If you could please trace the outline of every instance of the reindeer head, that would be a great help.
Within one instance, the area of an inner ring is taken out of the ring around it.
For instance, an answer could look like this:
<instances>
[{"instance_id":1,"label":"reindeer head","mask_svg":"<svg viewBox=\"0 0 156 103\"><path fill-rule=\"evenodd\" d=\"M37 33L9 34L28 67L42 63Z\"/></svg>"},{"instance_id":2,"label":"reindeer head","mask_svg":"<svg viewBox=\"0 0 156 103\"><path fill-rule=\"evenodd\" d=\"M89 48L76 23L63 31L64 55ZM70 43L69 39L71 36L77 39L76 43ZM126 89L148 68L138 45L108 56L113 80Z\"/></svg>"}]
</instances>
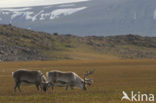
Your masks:
<instances>
[{"instance_id":1,"label":"reindeer head","mask_svg":"<svg viewBox=\"0 0 156 103\"><path fill-rule=\"evenodd\" d=\"M87 79L86 77L94 73L94 70L90 70L92 71L86 71L88 72L84 73L83 77L84 81L84 90L88 89L86 88L86 84L87 85L91 86L93 82L93 80L91 79Z\"/></svg>"},{"instance_id":2,"label":"reindeer head","mask_svg":"<svg viewBox=\"0 0 156 103\"><path fill-rule=\"evenodd\" d=\"M48 87L48 83L46 78L42 73L41 78L41 85L40 85L42 90L45 92L47 91Z\"/></svg>"},{"instance_id":3,"label":"reindeer head","mask_svg":"<svg viewBox=\"0 0 156 103\"><path fill-rule=\"evenodd\" d=\"M41 88L45 93L47 91L48 87L48 83L46 82L42 82L40 86L41 86Z\"/></svg>"}]
</instances>

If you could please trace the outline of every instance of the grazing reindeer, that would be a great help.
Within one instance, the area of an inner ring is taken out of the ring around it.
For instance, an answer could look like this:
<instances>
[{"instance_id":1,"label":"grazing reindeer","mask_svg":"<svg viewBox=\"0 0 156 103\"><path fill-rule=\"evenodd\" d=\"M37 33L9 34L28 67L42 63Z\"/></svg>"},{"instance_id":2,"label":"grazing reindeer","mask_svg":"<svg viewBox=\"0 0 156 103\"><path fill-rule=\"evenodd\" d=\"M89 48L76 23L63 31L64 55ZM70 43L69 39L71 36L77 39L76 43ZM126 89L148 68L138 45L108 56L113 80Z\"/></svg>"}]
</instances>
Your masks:
<instances>
[{"instance_id":1,"label":"grazing reindeer","mask_svg":"<svg viewBox=\"0 0 156 103\"><path fill-rule=\"evenodd\" d=\"M46 92L48 85L48 83L46 83L46 79L44 75L39 71L35 71L23 70L17 70L16 72L12 72L12 75L15 83L14 90L16 93L16 89L18 86L18 89L21 93L20 85L23 84L35 84L38 91L39 91L39 86L40 86L42 90Z\"/></svg>"},{"instance_id":2,"label":"grazing reindeer","mask_svg":"<svg viewBox=\"0 0 156 103\"><path fill-rule=\"evenodd\" d=\"M55 85L61 87L65 87L66 91L67 90L69 85L71 89L75 88L79 88L84 90L88 89L86 88L86 84L88 85L92 85L92 80L90 79L85 78L89 75L93 74L94 72L93 70L91 71L86 72L84 75L83 79L75 73L73 72L64 72L56 70L52 70L54 71L47 72L46 75L48 79L48 83L51 87L53 91Z\"/></svg>"}]
</instances>

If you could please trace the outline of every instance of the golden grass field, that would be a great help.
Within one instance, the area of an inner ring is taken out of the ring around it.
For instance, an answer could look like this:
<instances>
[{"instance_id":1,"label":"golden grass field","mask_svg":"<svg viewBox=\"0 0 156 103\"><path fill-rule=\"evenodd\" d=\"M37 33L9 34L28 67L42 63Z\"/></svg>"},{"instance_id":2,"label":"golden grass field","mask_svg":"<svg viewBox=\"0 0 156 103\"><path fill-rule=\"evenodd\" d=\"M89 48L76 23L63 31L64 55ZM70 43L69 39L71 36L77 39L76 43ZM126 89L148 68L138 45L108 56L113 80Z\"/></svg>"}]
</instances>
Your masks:
<instances>
[{"instance_id":1,"label":"golden grass field","mask_svg":"<svg viewBox=\"0 0 156 103\"><path fill-rule=\"evenodd\" d=\"M130 92L131 91L139 91L142 93L152 93L156 95L156 59L129 60L125 60L115 59L113 60L72 60L50 61L43 61L21 62L4 62L0 63L0 103L121 103L122 91ZM37 91L35 86L20 86L23 91L22 93L16 92L18 93L14 93L13 90L14 83L12 77L12 72L17 70L18 69L41 70L44 74L48 71L58 69L56 70L71 71L75 72L81 76L87 70L95 69L95 73L89 77L94 79L94 85L90 87L89 86L87 91L85 91L77 89L71 90L70 89L67 91L63 89L65 88L57 87L55 89L53 93L50 88L46 93L40 91L40 92ZM130 102L124 101L122 103L128 103Z\"/></svg>"}]
</instances>

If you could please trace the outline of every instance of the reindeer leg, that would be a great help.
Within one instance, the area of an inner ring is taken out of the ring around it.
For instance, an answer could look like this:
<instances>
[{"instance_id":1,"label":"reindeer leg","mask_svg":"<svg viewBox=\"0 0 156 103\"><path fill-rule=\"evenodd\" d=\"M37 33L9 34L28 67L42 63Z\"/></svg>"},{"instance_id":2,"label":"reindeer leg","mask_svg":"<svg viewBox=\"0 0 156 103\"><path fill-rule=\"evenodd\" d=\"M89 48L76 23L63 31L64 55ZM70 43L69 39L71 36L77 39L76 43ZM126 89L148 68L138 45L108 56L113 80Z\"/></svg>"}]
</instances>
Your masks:
<instances>
[{"instance_id":1,"label":"reindeer leg","mask_svg":"<svg viewBox=\"0 0 156 103\"><path fill-rule=\"evenodd\" d=\"M73 90L74 89L72 85L70 85L71 90Z\"/></svg>"},{"instance_id":2,"label":"reindeer leg","mask_svg":"<svg viewBox=\"0 0 156 103\"><path fill-rule=\"evenodd\" d=\"M68 89L69 84L67 83L65 87L65 90L69 90Z\"/></svg>"},{"instance_id":3,"label":"reindeer leg","mask_svg":"<svg viewBox=\"0 0 156 103\"><path fill-rule=\"evenodd\" d=\"M22 92L20 88L21 83L19 81L18 85L18 89L21 93Z\"/></svg>"},{"instance_id":4,"label":"reindeer leg","mask_svg":"<svg viewBox=\"0 0 156 103\"><path fill-rule=\"evenodd\" d=\"M42 84L39 84L39 86L41 90L42 93L43 86L42 88Z\"/></svg>"},{"instance_id":5,"label":"reindeer leg","mask_svg":"<svg viewBox=\"0 0 156 103\"><path fill-rule=\"evenodd\" d=\"M66 85L65 90L68 90L68 85Z\"/></svg>"},{"instance_id":6,"label":"reindeer leg","mask_svg":"<svg viewBox=\"0 0 156 103\"><path fill-rule=\"evenodd\" d=\"M39 84L36 84L37 91L39 91Z\"/></svg>"},{"instance_id":7,"label":"reindeer leg","mask_svg":"<svg viewBox=\"0 0 156 103\"><path fill-rule=\"evenodd\" d=\"M51 88L52 92L54 89L54 85L52 85Z\"/></svg>"},{"instance_id":8,"label":"reindeer leg","mask_svg":"<svg viewBox=\"0 0 156 103\"><path fill-rule=\"evenodd\" d=\"M14 86L14 92L16 92L16 89L18 85L18 82L16 82Z\"/></svg>"},{"instance_id":9,"label":"reindeer leg","mask_svg":"<svg viewBox=\"0 0 156 103\"><path fill-rule=\"evenodd\" d=\"M50 83L51 88L52 92L54 89L54 83Z\"/></svg>"},{"instance_id":10,"label":"reindeer leg","mask_svg":"<svg viewBox=\"0 0 156 103\"><path fill-rule=\"evenodd\" d=\"M70 86L71 90L75 89L73 88L74 86L74 82L72 81L71 81Z\"/></svg>"}]
</instances>

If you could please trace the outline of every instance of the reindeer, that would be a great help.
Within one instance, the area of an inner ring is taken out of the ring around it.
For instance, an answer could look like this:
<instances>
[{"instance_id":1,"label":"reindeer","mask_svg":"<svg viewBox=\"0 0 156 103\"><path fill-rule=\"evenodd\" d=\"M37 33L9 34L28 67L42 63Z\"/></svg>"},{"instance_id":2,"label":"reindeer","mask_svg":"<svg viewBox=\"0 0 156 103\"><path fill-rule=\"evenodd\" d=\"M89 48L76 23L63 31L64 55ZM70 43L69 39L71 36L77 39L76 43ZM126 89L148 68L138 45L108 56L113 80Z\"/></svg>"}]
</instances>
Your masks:
<instances>
[{"instance_id":1,"label":"reindeer","mask_svg":"<svg viewBox=\"0 0 156 103\"><path fill-rule=\"evenodd\" d=\"M12 74L15 84L14 88L14 92L16 92L16 88L18 87L18 89L21 93L20 85L23 84L35 84L38 91L39 91L39 86L42 88L40 89L46 92L48 85L48 84L44 75L40 71L36 71L22 70L17 70L16 72L12 72Z\"/></svg>"},{"instance_id":2,"label":"reindeer","mask_svg":"<svg viewBox=\"0 0 156 103\"><path fill-rule=\"evenodd\" d=\"M85 78L87 77L87 76L92 74L94 73L93 69L92 71L88 71L83 75L83 79L75 73L73 72L66 72L55 70L48 72L46 74L48 81L48 83L51 87L53 91L54 87L54 86L65 87L66 91L67 90L69 86L71 89L76 88L77 88L85 90L87 89L86 86L87 85L91 86L93 82L93 80Z\"/></svg>"}]
</instances>

